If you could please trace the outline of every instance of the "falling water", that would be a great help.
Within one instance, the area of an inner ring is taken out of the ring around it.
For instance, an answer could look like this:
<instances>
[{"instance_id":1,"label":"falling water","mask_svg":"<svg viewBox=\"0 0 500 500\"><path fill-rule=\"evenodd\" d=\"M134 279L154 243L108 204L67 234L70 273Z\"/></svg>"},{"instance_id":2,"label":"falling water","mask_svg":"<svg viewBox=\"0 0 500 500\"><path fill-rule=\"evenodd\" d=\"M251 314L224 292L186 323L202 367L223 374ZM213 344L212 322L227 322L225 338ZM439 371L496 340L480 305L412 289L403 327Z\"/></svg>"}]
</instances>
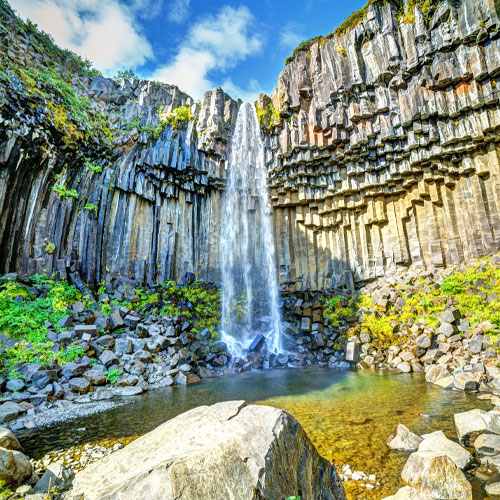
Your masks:
<instances>
[{"instance_id":1,"label":"falling water","mask_svg":"<svg viewBox=\"0 0 500 500\"><path fill-rule=\"evenodd\" d=\"M276 353L280 351L280 314L278 302L278 288L275 263L275 257L263 145L260 134L260 129L255 109L250 103L244 103L239 109L233 137L226 189L224 195L221 240L222 296L222 338L227 344L230 351L235 355L241 355L251 344L259 333L264 337L268 351Z\"/></svg>"}]
</instances>

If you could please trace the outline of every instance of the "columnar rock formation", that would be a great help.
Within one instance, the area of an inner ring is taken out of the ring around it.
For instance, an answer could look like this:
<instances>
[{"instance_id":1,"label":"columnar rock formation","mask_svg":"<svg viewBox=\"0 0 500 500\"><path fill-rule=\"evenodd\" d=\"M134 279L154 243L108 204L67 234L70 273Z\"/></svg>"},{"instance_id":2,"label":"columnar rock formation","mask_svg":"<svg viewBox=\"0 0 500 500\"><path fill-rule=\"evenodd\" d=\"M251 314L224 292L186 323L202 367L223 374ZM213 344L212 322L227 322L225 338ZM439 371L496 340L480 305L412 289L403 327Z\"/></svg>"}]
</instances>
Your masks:
<instances>
[{"instance_id":1,"label":"columnar rock formation","mask_svg":"<svg viewBox=\"0 0 500 500\"><path fill-rule=\"evenodd\" d=\"M445 0L439 3L431 19L426 19L417 6L414 12L414 22L401 22L394 4L381 2L370 5L364 20L352 30L315 42L310 48L299 53L280 75L272 100L282 120L268 140L268 156L279 258L280 280L296 288L327 288L338 281L344 270L352 271L357 279L366 280L391 272L401 266L444 266L498 251L500 241L498 131L500 120L496 77L500 71L499 19L493 0L465 0L454 2ZM261 95L260 106L266 108L271 102Z\"/></svg>"},{"instance_id":2,"label":"columnar rock formation","mask_svg":"<svg viewBox=\"0 0 500 500\"><path fill-rule=\"evenodd\" d=\"M494 0L432 0L438 5L430 19L416 7L410 23L402 21L393 2L373 2L361 23L331 37L321 39L299 54L284 68L272 97L260 96L259 105L266 110L275 109L273 126L265 130L280 283L288 289L319 289L377 277L407 266L444 266L498 251L499 243L498 139L499 109L496 76L500 72L499 19ZM0 271L79 273L89 283L128 277L143 283L180 278L185 271L197 272L203 278L218 279L220 203L231 133L239 104L217 87L198 104L173 86L133 79L116 81L92 75L62 51L48 50L34 31L26 28L0 0ZM89 113L101 113L111 142L107 145L94 141L71 114L63 115L53 106L66 98L53 92L40 75L54 70L65 77L77 95L88 98ZM177 107L187 105L193 118L179 126L161 126L159 113L166 117ZM76 131L82 136L73 142L66 139ZM16 67L30 68L24 79ZM45 97L36 93L36 86L44 87ZM85 166L89 159L98 169Z\"/></svg>"},{"instance_id":3,"label":"columnar rock formation","mask_svg":"<svg viewBox=\"0 0 500 500\"><path fill-rule=\"evenodd\" d=\"M88 77L69 55L66 60L48 44L44 44L0 3L0 55L3 61L0 76L0 272L57 272L64 278L68 272L79 271L83 279L92 284L117 278L132 278L141 283L178 279L187 271L196 272L206 279L211 269L217 271L221 189L224 184L227 145L239 104L218 88L206 94L202 103L196 103L176 87L137 79L111 80L100 76ZM113 141L109 148L89 140L68 141L68 135L82 127L70 114L58 122L59 115L52 115L52 104L61 102L60 96L45 88L51 99L40 98L27 77L34 75L36 86L44 87L44 76L51 68L68 78L79 96L90 99L90 112L97 111L106 119L106 128ZM159 113L168 116L175 108L189 105L193 119L177 127L160 125ZM24 79L16 74L16 66L33 70ZM76 189L75 197L66 193L71 189ZM53 191L63 185L66 192Z\"/></svg>"}]
</instances>

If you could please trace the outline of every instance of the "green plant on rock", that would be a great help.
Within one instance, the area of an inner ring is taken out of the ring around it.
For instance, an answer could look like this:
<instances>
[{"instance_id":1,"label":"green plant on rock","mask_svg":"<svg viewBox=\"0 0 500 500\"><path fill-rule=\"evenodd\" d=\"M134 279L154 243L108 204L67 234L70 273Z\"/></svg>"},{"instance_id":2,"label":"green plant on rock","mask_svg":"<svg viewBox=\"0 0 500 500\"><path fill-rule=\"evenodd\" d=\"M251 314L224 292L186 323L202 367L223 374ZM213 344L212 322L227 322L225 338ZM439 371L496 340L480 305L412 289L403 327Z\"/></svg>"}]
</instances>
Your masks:
<instances>
[{"instance_id":1,"label":"green plant on rock","mask_svg":"<svg viewBox=\"0 0 500 500\"><path fill-rule=\"evenodd\" d=\"M61 198L66 199L72 198L77 200L79 196L77 190L75 189L69 189L65 186L60 184L52 187L52 191L58 193Z\"/></svg>"},{"instance_id":2,"label":"green plant on rock","mask_svg":"<svg viewBox=\"0 0 500 500\"><path fill-rule=\"evenodd\" d=\"M87 202L84 207L84 209L89 211L94 213L96 216L98 212L98 206L92 203Z\"/></svg>"},{"instance_id":3,"label":"green plant on rock","mask_svg":"<svg viewBox=\"0 0 500 500\"><path fill-rule=\"evenodd\" d=\"M270 131L275 125L279 125L280 121L280 117L279 113L276 109L272 101L268 105L264 107L260 107L257 100L255 106L258 120L261 127L265 128Z\"/></svg>"},{"instance_id":4,"label":"green plant on rock","mask_svg":"<svg viewBox=\"0 0 500 500\"><path fill-rule=\"evenodd\" d=\"M187 122L195 120L191 113L190 106L184 105L176 108L169 114L165 116L165 110L160 110L159 117L162 123L169 125L174 129L182 128Z\"/></svg>"},{"instance_id":5,"label":"green plant on rock","mask_svg":"<svg viewBox=\"0 0 500 500\"><path fill-rule=\"evenodd\" d=\"M124 70L119 70L116 74L114 78L115 80L128 79L136 78L136 77L133 70L131 69L128 69Z\"/></svg>"},{"instance_id":6,"label":"green plant on rock","mask_svg":"<svg viewBox=\"0 0 500 500\"><path fill-rule=\"evenodd\" d=\"M45 246L45 252L50 255L54 253L55 249L56 248L54 243L52 242L48 242Z\"/></svg>"},{"instance_id":7,"label":"green plant on rock","mask_svg":"<svg viewBox=\"0 0 500 500\"><path fill-rule=\"evenodd\" d=\"M100 173L102 172L102 168L101 166L97 164L92 162L90 159L86 158L84 162L84 166L92 171L96 173Z\"/></svg>"},{"instance_id":8,"label":"green plant on rock","mask_svg":"<svg viewBox=\"0 0 500 500\"><path fill-rule=\"evenodd\" d=\"M122 374L122 370L121 370L117 368L111 368L105 372L107 380L112 384L115 384L119 379Z\"/></svg>"}]
</instances>

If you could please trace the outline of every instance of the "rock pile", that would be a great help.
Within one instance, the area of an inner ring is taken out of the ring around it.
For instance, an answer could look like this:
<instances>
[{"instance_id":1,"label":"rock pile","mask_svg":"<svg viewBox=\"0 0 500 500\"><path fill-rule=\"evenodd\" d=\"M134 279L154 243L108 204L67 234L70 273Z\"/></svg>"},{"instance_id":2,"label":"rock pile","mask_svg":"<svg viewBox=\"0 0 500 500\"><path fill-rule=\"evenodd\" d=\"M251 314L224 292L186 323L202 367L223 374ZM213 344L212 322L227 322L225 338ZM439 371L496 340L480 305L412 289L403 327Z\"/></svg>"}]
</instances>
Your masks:
<instances>
[{"instance_id":1,"label":"rock pile","mask_svg":"<svg viewBox=\"0 0 500 500\"><path fill-rule=\"evenodd\" d=\"M421 436L414 434L400 423L386 442L391 449L413 451L402 471L401 477L406 486L384 500L408 500L412 499L425 500L435 499L472 500L472 488L467 478L473 476L481 482L486 493L493 496L500 494L500 411L496 410L488 412L478 409L474 409L466 412L455 414L454 419L457 436L459 443L448 439L441 430Z\"/></svg>"}]
</instances>

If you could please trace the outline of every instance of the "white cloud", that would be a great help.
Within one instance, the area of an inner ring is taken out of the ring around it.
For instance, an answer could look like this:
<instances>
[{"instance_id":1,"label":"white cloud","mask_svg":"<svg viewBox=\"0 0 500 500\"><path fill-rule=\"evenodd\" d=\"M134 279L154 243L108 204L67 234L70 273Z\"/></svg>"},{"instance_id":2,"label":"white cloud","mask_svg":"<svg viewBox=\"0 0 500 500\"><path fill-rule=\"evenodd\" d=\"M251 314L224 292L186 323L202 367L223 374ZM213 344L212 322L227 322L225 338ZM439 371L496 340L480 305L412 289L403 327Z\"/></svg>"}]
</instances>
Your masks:
<instances>
[{"instance_id":1,"label":"white cloud","mask_svg":"<svg viewBox=\"0 0 500 500\"><path fill-rule=\"evenodd\" d=\"M43 30L51 34L58 45L76 52L91 61L95 67L108 74L114 74L116 70L130 67L134 68L145 63L147 59L154 57L149 40L136 29L135 6L150 4L152 0L135 0L131 7L120 4L118 0L11 0L11 4L23 18L29 18Z\"/></svg>"},{"instance_id":2,"label":"white cloud","mask_svg":"<svg viewBox=\"0 0 500 500\"><path fill-rule=\"evenodd\" d=\"M188 17L189 11L190 0L173 0L169 6L168 18L172 21L178 23L182 23Z\"/></svg>"},{"instance_id":3,"label":"white cloud","mask_svg":"<svg viewBox=\"0 0 500 500\"><path fill-rule=\"evenodd\" d=\"M303 26L295 22L288 22L284 27L280 35L280 46L287 48L294 48L304 40L303 30Z\"/></svg>"},{"instance_id":4,"label":"white cloud","mask_svg":"<svg viewBox=\"0 0 500 500\"><path fill-rule=\"evenodd\" d=\"M247 57L260 51L263 41L262 37L253 28L254 20L253 16L247 7L243 6L236 8L225 6L216 15L207 17L191 26L185 39L179 46L173 59L169 64L158 67L150 77L153 79L176 85L194 97L200 99L205 91L209 90L214 84L210 77L210 72L217 71L223 73L232 68Z\"/></svg>"}]
</instances>

